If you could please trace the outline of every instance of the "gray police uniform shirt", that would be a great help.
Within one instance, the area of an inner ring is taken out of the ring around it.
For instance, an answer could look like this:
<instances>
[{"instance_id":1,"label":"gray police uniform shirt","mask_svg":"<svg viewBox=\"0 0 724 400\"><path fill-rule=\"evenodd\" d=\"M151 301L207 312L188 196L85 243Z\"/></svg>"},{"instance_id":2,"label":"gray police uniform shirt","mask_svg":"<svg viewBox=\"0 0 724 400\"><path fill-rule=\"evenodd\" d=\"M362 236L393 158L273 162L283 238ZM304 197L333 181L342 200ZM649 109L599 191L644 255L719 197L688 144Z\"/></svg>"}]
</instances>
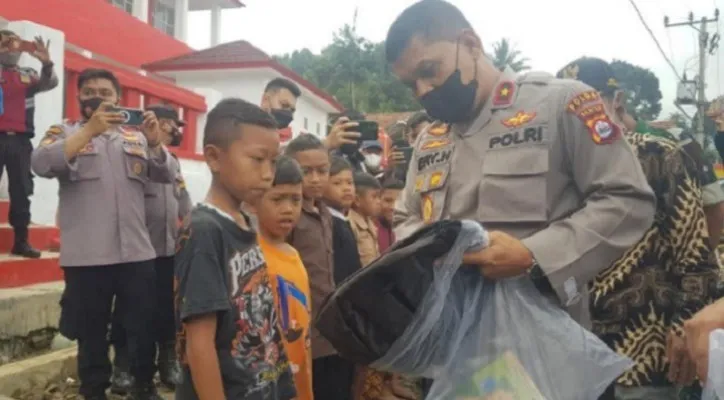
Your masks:
<instances>
[{"instance_id":1,"label":"gray police uniform shirt","mask_svg":"<svg viewBox=\"0 0 724 400\"><path fill-rule=\"evenodd\" d=\"M431 125L417 141L405 188L395 207L395 234L399 241L427 223L443 219L472 219L482 222L487 229L504 231L520 239L531 252L550 282L559 301L577 321L590 328L590 317L587 285L599 272L607 267L640 239L653 222L655 199L637 159L618 126L612 123L597 92L581 82L557 79L547 73L529 73L519 77L506 70L476 119L471 124L448 126L438 123Z\"/></svg>"},{"instance_id":2,"label":"gray police uniform shirt","mask_svg":"<svg viewBox=\"0 0 724 400\"><path fill-rule=\"evenodd\" d=\"M80 130L82 123L65 123L51 127L32 154L31 167L37 175L48 178L57 178L59 182L59 197L58 220L61 235L62 249L59 263L64 267L108 265L149 260L157 256L151 244L145 222L144 188L148 181L171 183L175 179L176 169L167 151L163 148L160 155L150 156L146 139L142 133L131 128L119 127L95 137L72 160L66 160L64 152L65 139Z\"/></svg>"},{"instance_id":3,"label":"gray police uniform shirt","mask_svg":"<svg viewBox=\"0 0 724 400\"><path fill-rule=\"evenodd\" d=\"M176 172L175 180L172 184L154 182L150 181L145 184L145 194L146 224L152 245L156 253L156 257L169 257L174 255L179 228L179 220L185 218L192 209L192 203L182 174L180 170L180 163L176 157L172 156L170 160Z\"/></svg>"}]
</instances>

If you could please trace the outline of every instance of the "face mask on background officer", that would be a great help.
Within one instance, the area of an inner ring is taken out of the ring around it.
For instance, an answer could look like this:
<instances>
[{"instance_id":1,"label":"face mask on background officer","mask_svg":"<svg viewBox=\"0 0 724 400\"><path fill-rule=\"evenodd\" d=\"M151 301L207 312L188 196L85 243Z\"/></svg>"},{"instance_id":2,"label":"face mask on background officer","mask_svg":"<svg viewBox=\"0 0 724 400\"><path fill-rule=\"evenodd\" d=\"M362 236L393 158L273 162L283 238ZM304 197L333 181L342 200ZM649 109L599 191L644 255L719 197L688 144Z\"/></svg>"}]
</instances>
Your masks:
<instances>
[{"instance_id":1,"label":"face mask on background officer","mask_svg":"<svg viewBox=\"0 0 724 400\"><path fill-rule=\"evenodd\" d=\"M183 136L182 132L179 130L186 124L179 117L178 111L170 105L161 104L147 106L146 111L150 111L154 113L158 120L161 133L161 142L167 146L180 146Z\"/></svg>"},{"instance_id":2,"label":"face mask on background officer","mask_svg":"<svg viewBox=\"0 0 724 400\"><path fill-rule=\"evenodd\" d=\"M296 109L297 100L301 94L299 87L295 83L283 78L276 78L268 83L265 88L260 107L270 113L275 118L279 129L287 128L293 120L293 116Z\"/></svg>"},{"instance_id":3,"label":"face mask on background officer","mask_svg":"<svg viewBox=\"0 0 724 400\"><path fill-rule=\"evenodd\" d=\"M443 40L430 44L418 36L413 37L409 45L393 65L394 73L406 84L413 89L414 93L432 119L450 123L462 123L472 120L500 75L500 71L494 67L484 54L480 38L470 29L464 29L454 41Z\"/></svg>"},{"instance_id":4,"label":"face mask on background officer","mask_svg":"<svg viewBox=\"0 0 724 400\"><path fill-rule=\"evenodd\" d=\"M80 88L78 98L80 106L80 110L81 114L85 120L89 119L102 103L110 103L117 106L119 99L119 94L120 88L116 88L110 80L104 79L92 79L84 83L83 87Z\"/></svg>"}]
</instances>

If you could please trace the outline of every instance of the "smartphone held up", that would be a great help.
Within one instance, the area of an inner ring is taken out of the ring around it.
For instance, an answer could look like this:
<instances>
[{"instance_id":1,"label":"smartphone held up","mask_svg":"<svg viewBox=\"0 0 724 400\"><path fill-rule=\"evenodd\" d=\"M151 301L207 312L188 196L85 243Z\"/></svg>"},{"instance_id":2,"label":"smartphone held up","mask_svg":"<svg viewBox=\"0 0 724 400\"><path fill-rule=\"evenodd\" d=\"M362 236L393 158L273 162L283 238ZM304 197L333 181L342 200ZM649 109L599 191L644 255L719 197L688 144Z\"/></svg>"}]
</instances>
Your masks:
<instances>
[{"instance_id":1,"label":"smartphone held up","mask_svg":"<svg viewBox=\"0 0 724 400\"><path fill-rule=\"evenodd\" d=\"M142 126L144 119L144 111L140 109L120 107L113 107L107 111L113 112L117 112L121 114L122 118L121 125L136 126Z\"/></svg>"}]
</instances>

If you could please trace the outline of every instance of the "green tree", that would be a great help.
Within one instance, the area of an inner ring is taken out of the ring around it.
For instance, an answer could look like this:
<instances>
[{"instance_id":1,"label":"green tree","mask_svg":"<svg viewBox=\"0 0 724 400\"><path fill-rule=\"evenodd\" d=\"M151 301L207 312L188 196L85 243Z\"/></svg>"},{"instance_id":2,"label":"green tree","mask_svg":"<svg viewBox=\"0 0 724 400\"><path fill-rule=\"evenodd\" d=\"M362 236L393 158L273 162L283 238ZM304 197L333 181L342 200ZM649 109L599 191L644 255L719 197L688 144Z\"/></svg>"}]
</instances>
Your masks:
<instances>
[{"instance_id":1,"label":"green tree","mask_svg":"<svg viewBox=\"0 0 724 400\"><path fill-rule=\"evenodd\" d=\"M517 72L526 71L531 69L528 58L522 56L521 52L512 45L508 39L504 38L493 44L493 49L492 60L494 64L498 69L503 70L508 67Z\"/></svg>"},{"instance_id":2,"label":"green tree","mask_svg":"<svg viewBox=\"0 0 724 400\"><path fill-rule=\"evenodd\" d=\"M677 127L682 129L685 130L689 130L691 126L689 119L683 114L680 112L673 112L669 114L668 120L672 121Z\"/></svg>"},{"instance_id":3,"label":"green tree","mask_svg":"<svg viewBox=\"0 0 724 400\"><path fill-rule=\"evenodd\" d=\"M384 52L384 43L373 43L358 35L352 25L346 25L334 34L332 42L317 55L306 49L275 57L276 60L289 67L322 89L331 94L346 107L368 113L379 112L412 111L420 108L411 91L394 77L387 65Z\"/></svg>"},{"instance_id":4,"label":"green tree","mask_svg":"<svg viewBox=\"0 0 724 400\"><path fill-rule=\"evenodd\" d=\"M655 120L661 112L661 103L662 95L659 86L659 81L655 74L648 69L637 66L621 60L614 60L611 64L612 69L622 87L627 91L627 102L626 107L631 114L639 118L649 121Z\"/></svg>"}]
</instances>

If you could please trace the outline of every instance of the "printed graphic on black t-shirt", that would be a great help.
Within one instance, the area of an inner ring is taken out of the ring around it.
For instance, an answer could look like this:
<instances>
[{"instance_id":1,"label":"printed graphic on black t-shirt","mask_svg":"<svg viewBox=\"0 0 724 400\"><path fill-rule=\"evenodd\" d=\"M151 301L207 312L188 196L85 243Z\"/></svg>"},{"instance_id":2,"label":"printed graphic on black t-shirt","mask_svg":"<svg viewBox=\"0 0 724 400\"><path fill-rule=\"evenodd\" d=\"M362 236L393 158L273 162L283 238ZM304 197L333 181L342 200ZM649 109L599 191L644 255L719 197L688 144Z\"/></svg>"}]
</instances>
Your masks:
<instances>
[{"instance_id":1,"label":"printed graphic on black t-shirt","mask_svg":"<svg viewBox=\"0 0 724 400\"><path fill-rule=\"evenodd\" d=\"M213 313L218 315L216 347L225 391L227 399L274 400L295 398L295 389L288 359L284 349L278 325L278 318L265 261L253 232L241 230L229 217L207 206L201 205L193 210L180 235L176 257L176 287L177 321L187 321L197 316ZM197 399L185 354L185 333L183 324L179 324L177 345L179 358L184 366L184 382L176 388L176 399Z\"/></svg>"}]
</instances>

